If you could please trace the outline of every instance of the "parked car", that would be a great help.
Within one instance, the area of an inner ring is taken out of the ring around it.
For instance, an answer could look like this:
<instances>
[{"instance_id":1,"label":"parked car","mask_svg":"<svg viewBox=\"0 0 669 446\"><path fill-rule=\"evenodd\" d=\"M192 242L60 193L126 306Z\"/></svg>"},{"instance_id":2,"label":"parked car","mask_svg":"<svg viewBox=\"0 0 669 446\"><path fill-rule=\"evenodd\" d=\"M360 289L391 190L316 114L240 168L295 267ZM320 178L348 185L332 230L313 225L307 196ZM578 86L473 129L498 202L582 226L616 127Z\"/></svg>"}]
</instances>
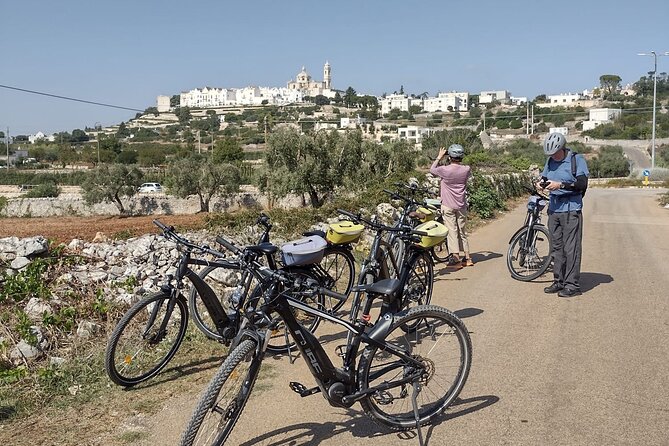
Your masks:
<instances>
[{"instance_id":1,"label":"parked car","mask_svg":"<svg viewBox=\"0 0 669 446\"><path fill-rule=\"evenodd\" d=\"M162 187L160 183L143 183L138 189L139 194L140 193L147 193L158 192L162 192Z\"/></svg>"}]
</instances>

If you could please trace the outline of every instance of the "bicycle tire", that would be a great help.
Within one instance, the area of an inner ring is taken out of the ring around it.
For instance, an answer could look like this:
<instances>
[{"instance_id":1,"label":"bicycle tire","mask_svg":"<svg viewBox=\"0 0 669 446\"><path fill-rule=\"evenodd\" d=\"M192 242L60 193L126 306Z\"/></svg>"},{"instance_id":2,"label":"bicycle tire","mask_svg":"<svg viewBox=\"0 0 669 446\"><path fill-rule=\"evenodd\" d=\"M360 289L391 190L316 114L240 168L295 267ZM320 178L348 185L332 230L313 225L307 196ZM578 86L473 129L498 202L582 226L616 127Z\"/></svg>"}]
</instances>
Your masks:
<instances>
[{"instance_id":1,"label":"bicycle tire","mask_svg":"<svg viewBox=\"0 0 669 446\"><path fill-rule=\"evenodd\" d=\"M536 248L537 236L529 250L533 252L524 252L522 245L525 239L527 232L526 227L521 231L517 232L510 242L507 254L507 266L510 273L513 278L520 281L530 281L539 277L545 273L550 264L552 247L549 233L546 227L542 225L535 225L534 230L539 233L543 234L548 243L548 248L547 253L542 257ZM519 266L514 265L515 260L519 260Z\"/></svg>"},{"instance_id":2,"label":"bicycle tire","mask_svg":"<svg viewBox=\"0 0 669 446\"><path fill-rule=\"evenodd\" d=\"M167 328L171 332L162 334L156 332L159 328L164 318L163 314L171 297L166 293L158 292L139 301L126 312L114 329L108 342L105 354L105 369L110 379L116 384L126 387L130 387L152 378L162 370L176 353L186 332L188 320L188 310L185 298L179 294L175 301L175 306L169 319ZM157 304L160 312L150 327L146 326L151 314L150 304ZM175 312L178 308L179 315L176 323L178 327L174 333L170 328L174 328ZM127 336L128 344L123 341Z\"/></svg>"},{"instance_id":3,"label":"bicycle tire","mask_svg":"<svg viewBox=\"0 0 669 446\"><path fill-rule=\"evenodd\" d=\"M436 262L441 263L447 262L450 258L451 254L448 247L447 240L445 240L430 249L431 254L433 258Z\"/></svg>"},{"instance_id":4,"label":"bicycle tire","mask_svg":"<svg viewBox=\"0 0 669 446\"><path fill-rule=\"evenodd\" d=\"M413 307L430 304L433 289L434 277L434 267L430 256L427 252L423 252L412 258L406 266L409 270L406 276L401 298L401 310L407 310ZM414 327L406 324L405 329L409 331Z\"/></svg>"},{"instance_id":5,"label":"bicycle tire","mask_svg":"<svg viewBox=\"0 0 669 446\"><path fill-rule=\"evenodd\" d=\"M332 247L326 247L323 259L320 263L321 268L324 270L328 277L333 283L322 284L332 290L348 296L353 285L353 281L355 276L355 261L353 256L348 249L336 246ZM341 309L347 301L342 301L329 297L325 297L325 309L334 313Z\"/></svg>"},{"instance_id":6,"label":"bicycle tire","mask_svg":"<svg viewBox=\"0 0 669 446\"><path fill-rule=\"evenodd\" d=\"M465 384L471 367L472 353L471 339L466 328L460 319L445 308L430 305L411 308L408 312L397 315L384 341L399 347L428 366L424 375L420 379L422 388L420 396L419 423L425 425L432 423L457 398ZM377 423L395 431L402 431L416 428L416 422L411 401L411 389L401 386L374 393L360 401L364 412ZM404 377L409 368L400 358L374 346L368 346L361 354L358 372L358 380L361 392L384 382ZM402 327L413 323L417 328L409 337Z\"/></svg>"},{"instance_id":7,"label":"bicycle tire","mask_svg":"<svg viewBox=\"0 0 669 446\"><path fill-rule=\"evenodd\" d=\"M194 286L191 286L190 292L188 298L188 302L192 315L193 321L198 329L208 338L220 342L224 340L217 330L211 319L203 302ZM198 272L198 276L210 286L218 298L221 305L226 313L229 308L229 292L230 286L215 276L212 272L228 269L228 268L213 266L208 266ZM243 292L245 294L249 291L245 289Z\"/></svg>"},{"instance_id":8,"label":"bicycle tire","mask_svg":"<svg viewBox=\"0 0 669 446\"><path fill-rule=\"evenodd\" d=\"M257 342L252 339L245 339L229 354L201 396L180 441L180 446L207 445L223 445L231 433L245 406L258 376L262 359L258 358L257 351ZM230 385L230 392L223 391L225 385ZM224 403L222 399L229 397L229 401Z\"/></svg>"}]
</instances>

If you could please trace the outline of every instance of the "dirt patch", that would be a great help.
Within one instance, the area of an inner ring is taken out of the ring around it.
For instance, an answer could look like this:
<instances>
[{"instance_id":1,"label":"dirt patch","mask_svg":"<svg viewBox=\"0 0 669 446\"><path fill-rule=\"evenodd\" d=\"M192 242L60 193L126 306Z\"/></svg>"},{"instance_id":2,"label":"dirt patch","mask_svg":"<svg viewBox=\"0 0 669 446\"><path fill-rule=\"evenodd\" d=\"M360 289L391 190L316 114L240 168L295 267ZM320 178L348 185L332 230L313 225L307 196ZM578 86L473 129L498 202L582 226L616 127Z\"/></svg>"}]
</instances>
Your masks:
<instances>
[{"instance_id":1,"label":"dirt patch","mask_svg":"<svg viewBox=\"0 0 669 446\"><path fill-rule=\"evenodd\" d=\"M166 224L175 226L181 230L190 229L202 229L205 225L206 213L184 215L140 216L122 218L117 216L71 217L25 218L0 218L0 238L14 236L22 238L40 235L59 243L68 243L74 238L91 241L99 231L109 238L125 238L158 232L157 227L151 222L157 218Z\"/></svg>"}]
</instances>

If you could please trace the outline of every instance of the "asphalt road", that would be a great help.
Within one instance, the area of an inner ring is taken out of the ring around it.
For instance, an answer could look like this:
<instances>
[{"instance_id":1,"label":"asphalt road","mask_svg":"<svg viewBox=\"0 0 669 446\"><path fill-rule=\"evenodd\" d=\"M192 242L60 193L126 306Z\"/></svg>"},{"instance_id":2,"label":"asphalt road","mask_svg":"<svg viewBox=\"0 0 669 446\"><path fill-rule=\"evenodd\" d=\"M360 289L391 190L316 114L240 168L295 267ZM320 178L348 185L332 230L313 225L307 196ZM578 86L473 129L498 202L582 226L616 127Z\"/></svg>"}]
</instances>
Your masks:
<instances>
[{"instance_id":1,"label":"asphalt road","mask_svg":"<svg viewBox=\"0 0 669 446\"><path fill-rule=\"evenodd\" d=\"M437 424L422 431L432 445L669 445L669 211L656 205L657 190L590 188L586 200L582 281L584 295L565 300L541 291L552 278L548 275L528 284L512 280L504 264L508 240L523 221L524 210L522 206L475 232L470 238L476 266L459 270L439 269L433 301L456 312L470 329L473 346L473 361L470 375L459 402L451 407ZM418 445L413 432L401 435L383 432L362 413L358 405L349 410L331 408L319 394L302 399L287 388L292 379L313 386L302 358L292 365L285 358L267 360L270 369L236 427L231 445ZM189 416L195 395L183 395L184 405L172 404L168 412L158 413L155 436L148 441L152 444L173 444ZM319 328L319 334L327 334L332 325ZM330 352L340 340L328 343Z\"/></svg>"}]
</instances>

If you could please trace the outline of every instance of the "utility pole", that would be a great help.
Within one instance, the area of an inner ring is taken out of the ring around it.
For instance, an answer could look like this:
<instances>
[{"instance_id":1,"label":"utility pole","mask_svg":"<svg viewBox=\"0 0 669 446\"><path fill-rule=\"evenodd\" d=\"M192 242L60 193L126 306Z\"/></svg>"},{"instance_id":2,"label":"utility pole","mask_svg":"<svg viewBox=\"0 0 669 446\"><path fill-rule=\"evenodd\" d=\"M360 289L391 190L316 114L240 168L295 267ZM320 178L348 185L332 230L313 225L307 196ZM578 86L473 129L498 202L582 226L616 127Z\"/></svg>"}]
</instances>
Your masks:
<instances>
[{"instance_id":1,"label":"utility pole","mask_svg":"<svg viewBox=\"0 0 669 446\"><path fill-rule=\"evenodd\" d=\"M529 124L530 126L529 117L530 119L529 112L529 103L526 103L526 134L529 135Z\"/></svg>"},{"instance_id":2,"label":"utility pole","mask_svg":"<svg viewBox=\"0 0 669 446\"><path fill-rule=\"evenodd\" d=\"M9 160L9 127L7 127L7 131L5 135L6 144L7 156L7 161L6 168L8 171L10 163Z\"/></svg>"},{"instance_id":3,"label":"utility pole","mask_svg":"<svg viewBox=\"0 0 669 446\"><path fill-rule=\"evenodd\" d=\"M199 129L197 133L198 141L198 154L201 154L201 144L200 135L200 131Z\"/></svg>"},{"instance_id":4,"label":"utility pole","mask_svg":"<svg viewBox=\"0 0 669 446\"><path fill-rule=\"evenodd\" d=\"M532 103L531 108L531 130L530 134L533 135L534 133L534 106Z\"/></svg>"}]
</instances>

